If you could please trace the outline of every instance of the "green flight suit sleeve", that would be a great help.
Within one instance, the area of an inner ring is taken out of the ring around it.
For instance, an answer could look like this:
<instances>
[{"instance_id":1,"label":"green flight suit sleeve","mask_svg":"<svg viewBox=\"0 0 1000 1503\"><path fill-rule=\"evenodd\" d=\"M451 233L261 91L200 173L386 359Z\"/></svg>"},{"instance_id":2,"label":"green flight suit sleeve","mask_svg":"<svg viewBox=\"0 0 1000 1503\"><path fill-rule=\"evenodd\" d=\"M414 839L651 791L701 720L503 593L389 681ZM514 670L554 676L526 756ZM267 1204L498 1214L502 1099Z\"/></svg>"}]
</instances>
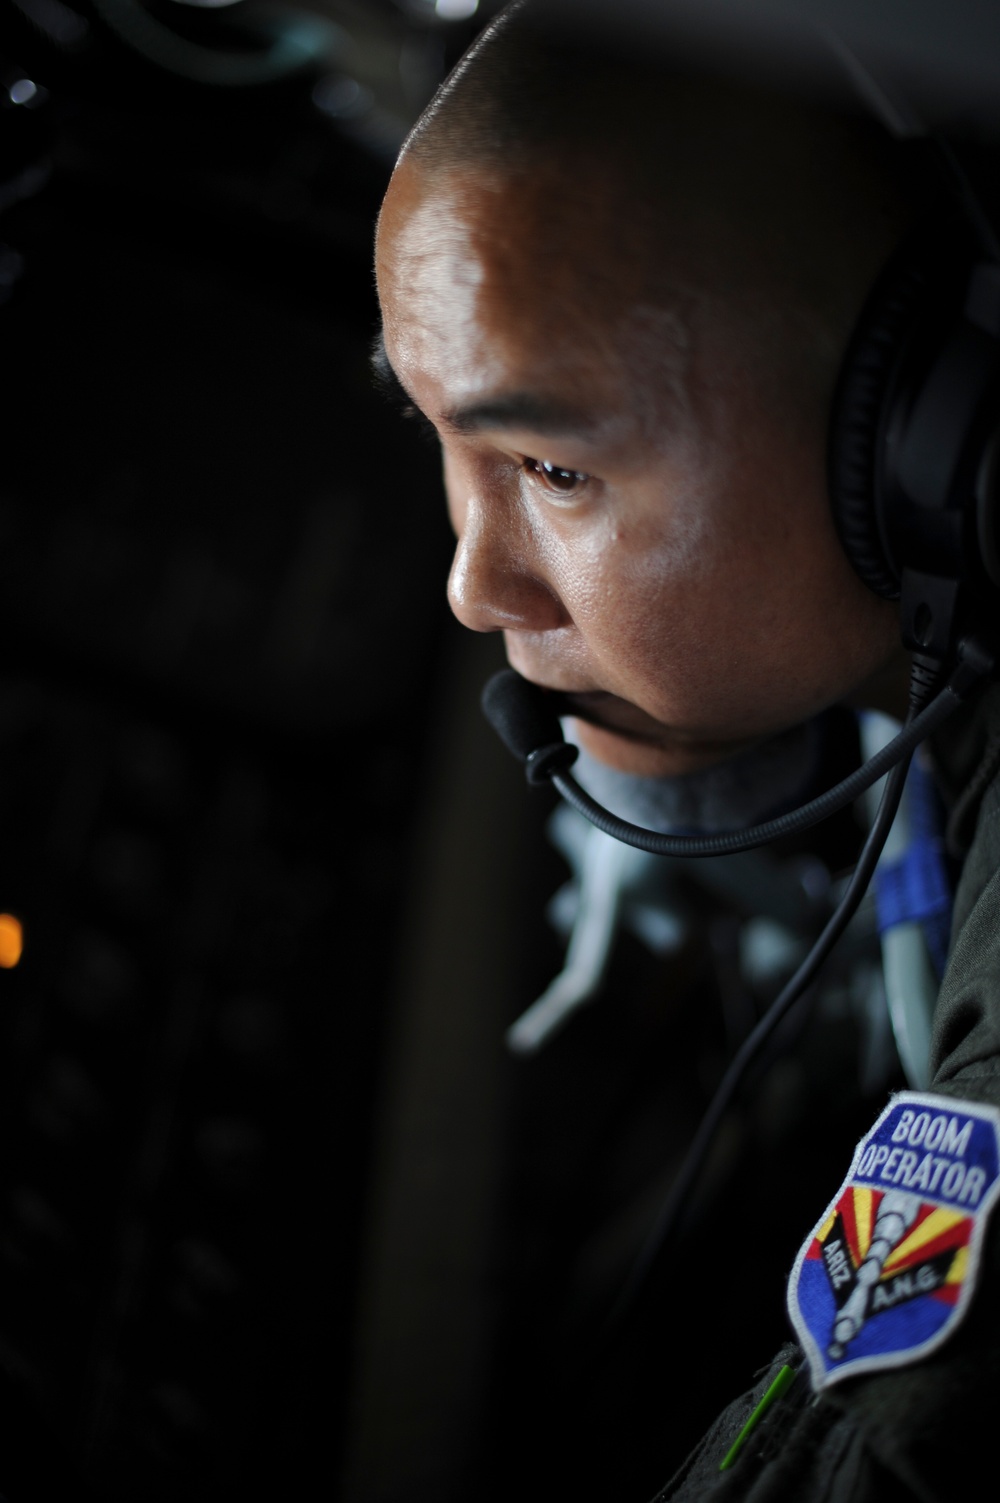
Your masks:
<instances>
[{"instance_id":1,"label":"green flight suit sleeve","mask_svg":"<svg viewBox=\"0 0 1000 1503\"><path fill-rule=\"evenodd\" d=\"M960 1325L941 1347L907 1367L846 1379L814 1396L802 1354L791 1346L760 1376L754 1388L730 1405L654 1503L737 1503L902 1503L947 1503L980 1493L984 1478L994 1473L993 1453L1000 1437L1000 1214L995 1214L987 1232L973 1298ZM964 863L956 898L950 959L935 1012L931 1092L1000 1106L1000 776L1000 690L991 689L977 714L958 727L952 750L953 798L970 789L975 793L974 838ZM801 1368L791 1390L763 1418L729 1471L719 1472L720 1463L756 1404L785 1361ZM819 1201L835 1187L817 1187ZM845 1144L845 1169L852 1148Z\"/></svg>"}]
</instances>

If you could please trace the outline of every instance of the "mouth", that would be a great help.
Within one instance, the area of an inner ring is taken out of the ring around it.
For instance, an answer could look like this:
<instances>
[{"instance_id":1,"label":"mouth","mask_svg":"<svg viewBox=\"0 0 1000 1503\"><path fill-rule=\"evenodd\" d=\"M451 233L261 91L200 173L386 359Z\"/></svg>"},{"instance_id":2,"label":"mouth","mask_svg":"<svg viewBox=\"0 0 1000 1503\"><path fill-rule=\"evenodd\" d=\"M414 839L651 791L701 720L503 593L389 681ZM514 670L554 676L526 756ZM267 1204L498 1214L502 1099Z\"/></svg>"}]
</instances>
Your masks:
<instances>
[{"instance_id":1,"label":"mouth","mask_svg":"<svg viewBox=\"0 0 1000 1503\"><path fill-rule=\"evenodd\" d=\"M662 724L634 704L606 691L563 692L558 693L561 712L629 740L650 744L662 744L665 729Z\"/></svg>"},{"instance_id":2,"label":"mouth","mask_svg":"<svg viewBox=\"0 0 1000 1503\"><path fill-rule=\"evenodd\" d=\"M571 716L579 722L576 737L582 747L599 762L626 773L657 778L683 775L723 761L753 743L749 740L727 741L692 734L689 730L665 724L631 702L608 691L587 689L571 690L530 679L555 700L554 708L559 716Z\"/></svg>"}]
</instances>

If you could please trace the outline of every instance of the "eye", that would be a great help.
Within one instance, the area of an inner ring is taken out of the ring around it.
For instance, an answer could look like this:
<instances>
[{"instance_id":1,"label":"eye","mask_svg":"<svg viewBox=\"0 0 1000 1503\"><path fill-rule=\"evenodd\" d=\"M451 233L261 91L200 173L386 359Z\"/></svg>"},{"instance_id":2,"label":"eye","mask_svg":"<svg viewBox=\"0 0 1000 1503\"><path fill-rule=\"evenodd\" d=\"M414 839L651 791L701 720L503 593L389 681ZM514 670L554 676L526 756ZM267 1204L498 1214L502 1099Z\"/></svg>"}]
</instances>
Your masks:
<instances>
[{"instance_id":1,"label":"eye","mask_svg":"<svg viewBox=\"0 0 1000 1503\"><path fill-rule=\"evenodd\" d=\"M526 471L538 479L544 489L555 495L564 496L571 496L583 488L591 477L585 473L559 466L547 461L526 457L523 462Z\"/></svg>"}]
</instances>

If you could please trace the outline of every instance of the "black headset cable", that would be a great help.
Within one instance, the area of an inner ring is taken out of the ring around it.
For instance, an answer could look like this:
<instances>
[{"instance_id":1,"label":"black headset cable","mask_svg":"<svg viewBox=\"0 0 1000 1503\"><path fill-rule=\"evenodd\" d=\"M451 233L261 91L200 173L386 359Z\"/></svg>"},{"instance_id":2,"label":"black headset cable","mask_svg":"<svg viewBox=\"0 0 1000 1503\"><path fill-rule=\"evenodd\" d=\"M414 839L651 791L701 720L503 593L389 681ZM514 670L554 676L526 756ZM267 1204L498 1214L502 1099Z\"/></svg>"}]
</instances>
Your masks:
<instances>
[{"instance_id":1,"label":"black headset cable","mask_svg":"<svg viewBox=\"0 0 1000 1503\"><path fill-rule=\"evenodd\" d=\"M654 1264L664 1253L683 1223L688 1201L718 1128L751 1064L796 1003L805 996L819 969L857 911L870 882L898 808L912 755L908 751L889 773L874 820L844 894L813 947L775 1001L735 1053L700 1124L680 1170L615 1302L605 1330L607 1339L615 1335L627 1317Z\"/></svg>"},{"instance_id":2,"label":"black headset cable","mask_svg":"<svg viewBox=\"0 0 1000 1503\"><path fill-rule=\"evenodd\" d=\"M940 665L917 655L912 662L909 711L901 732L846 779L806 805L746 830L706 836L677 836L644 829L618 818L588 796L568 771L578 751L563 738L558 715L571 711L558 694L548 694L509 669L492 677L484 689L482 709L509 749L524 762L529 784L551 781L568 803L609 836L654 854L697 857L739 852L812 827L846 805L886 775L878 809L846 889L810 952L731 1060L651 1230L633 1264L606 1323L601 1346L606 1349L620 1333L655 1262L660 1259L683 1224L693 1190L719 1126L749 1068L783 1020L806 995L819 970L858 909L872 877L899 806L912 754L920 742L939 728L969 695L986 681L995 666L992 654L974 637L959 643L956 664L943 688L938 689Z\"/></svg>"}]
</instances>

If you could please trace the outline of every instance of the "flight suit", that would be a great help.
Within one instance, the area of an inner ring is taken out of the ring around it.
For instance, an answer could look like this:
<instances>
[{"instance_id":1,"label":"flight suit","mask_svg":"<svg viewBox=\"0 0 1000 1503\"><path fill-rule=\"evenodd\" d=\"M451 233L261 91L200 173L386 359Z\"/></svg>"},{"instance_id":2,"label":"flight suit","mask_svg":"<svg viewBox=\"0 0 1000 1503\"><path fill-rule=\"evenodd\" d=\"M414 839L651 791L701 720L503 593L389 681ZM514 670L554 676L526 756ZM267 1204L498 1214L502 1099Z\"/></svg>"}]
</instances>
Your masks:
<instances>
[{"instance_id":1,"label":"flight suit","mask_svg":"<svg viewBox=\"0 0 1000 1503\"><path fill-rule=\"evenodd\" d=\"M1000 1206L988 1224L971 1301L960 1324L935 1351L892 1370L847 1377L815 1395L802 1349L791 1342L720 1417L654 1503L689 1503L702 1499L842 1503L891 1503L895 1500L948 1503L980 1489L994 1465L992 1459L1000 1430ZM955 898L950 955L934 1016L931 1093L1000 1106L1000 686L992 686L971 706L963 707L936 738L933 749L938 780L950 807L949 846L964 857ZM762 1417L727 1471L719 1468L753 1410L785 1364L796 1370L794 1381ZM820 1217L837 1184L816 1184L816 1214ZM844 1143L845 1173L854 1145Z\"/></svg>"}]
</instances>

